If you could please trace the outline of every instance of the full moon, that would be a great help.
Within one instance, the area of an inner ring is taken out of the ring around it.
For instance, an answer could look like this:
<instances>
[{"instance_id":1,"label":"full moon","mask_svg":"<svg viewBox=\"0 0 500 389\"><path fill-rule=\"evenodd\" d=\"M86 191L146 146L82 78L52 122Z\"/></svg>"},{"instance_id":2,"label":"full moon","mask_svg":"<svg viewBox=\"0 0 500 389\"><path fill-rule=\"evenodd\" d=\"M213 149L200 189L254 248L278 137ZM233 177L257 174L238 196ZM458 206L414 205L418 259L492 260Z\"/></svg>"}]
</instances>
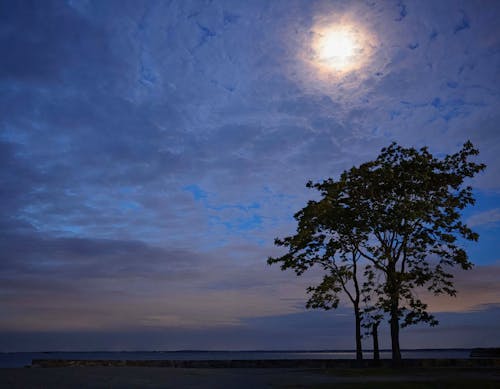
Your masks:
<instances>
[{"instance_id":1,"label":"full moon","mask_svg":"<svg viewBox=\"0 0 500 389\"><path fill-rule=\"evenodd\" d=\"M356 49L357 49L354 37L347 29L334 29L325 32L318 40L317 49L319 60L331 68L338 70L343 70L348 68L351 63L355 60Z\"/></svg>"},{"instance_id":2,"label":"full moon","mask_svg":"<svg viewBox=\"0 0 500 389\"><path fill-rule=\"evenodd\" d=\"M349 59L354 55L354 42L351 36L345 31L331 31L321 39L320 46L320 60L331 61L333 65L342 66L349 62Z\"/></svg>"},{"instance_id":3,"label":"full moon","mask_svg":"<svg viewBox=\"0 0 500 389\"><path fill-rule=\"evenodd\" d=\"M353 24L344 24L326 26L316 29L313 44L314 58L313 62L324 72L346 73L360 68L365 61L367 52L367 38L365 33L358 27Z\"/></svg>"}]
</instances>

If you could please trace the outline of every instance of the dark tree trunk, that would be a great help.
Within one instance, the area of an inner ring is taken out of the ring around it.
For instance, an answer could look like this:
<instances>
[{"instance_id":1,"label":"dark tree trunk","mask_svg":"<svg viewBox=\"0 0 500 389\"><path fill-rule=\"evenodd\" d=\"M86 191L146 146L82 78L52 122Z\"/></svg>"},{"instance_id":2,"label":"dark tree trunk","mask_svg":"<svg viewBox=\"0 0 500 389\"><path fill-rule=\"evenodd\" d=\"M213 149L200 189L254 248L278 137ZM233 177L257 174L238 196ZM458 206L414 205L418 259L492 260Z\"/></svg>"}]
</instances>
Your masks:
<instances>
[{"instance_id":1,"label":"dark tree trunk","mask_svg":"<svg viewBox=\"0 0 500 389\"><path fill-rule=\"evenodd\" d=\"M356 337L356 359L359 363L360 364L363 359L362 349L361 336L361 314L358 306L357 305L354 307L355 315Z\"/></svg>"},{"instance_id":2,"label":"dark tree trunk","mask_svg":"<svg viewBox=\"0 0 500 389\"><path fill-rule=\"evenodd\" d=\"M390 315L391 313L390 324L391 334L392 356L393 367L401 367L401 353L399 341L399 325L398 304L398 300L391 302L391 310Z\"/></svg>"},{"instance_id":3,"label":"dark tree trunk","mask_svg":"<svg viewBox=\"0 0 500 389\"><path fill-rule=\"evenodd\" d=\"M378 362L380 359L379 345L378 338L378 330L379 322L374 322L372 326L372 330L373 348L373 357L374 361Z\"/></svg>"},{"instance_id":4,"label":"dark tree trunk","mask_svg":"<svg viewBox=\"0 0 500 389\"><path fill-rule=\"evenodd\" d=\"M391 335L392 357L392 363L394 367L401 367L401 353L399 341L399 285L397 278L396 266L395 262L391 262L389 265L388 279L387 280L390 299L390 327Z\"/></svg>"}]
</instances>

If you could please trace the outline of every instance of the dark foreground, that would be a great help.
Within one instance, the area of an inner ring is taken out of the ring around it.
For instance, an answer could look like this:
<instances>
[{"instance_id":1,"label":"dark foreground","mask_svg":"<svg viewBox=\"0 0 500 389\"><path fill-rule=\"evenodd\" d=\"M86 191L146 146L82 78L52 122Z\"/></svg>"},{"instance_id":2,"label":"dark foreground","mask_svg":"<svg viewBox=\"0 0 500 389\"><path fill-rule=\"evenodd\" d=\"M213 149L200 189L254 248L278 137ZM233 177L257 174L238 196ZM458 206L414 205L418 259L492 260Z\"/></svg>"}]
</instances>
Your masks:
<instances>
[{"instance_id":1,"label":"dark foreground","mask_svg":"<svg viewBox=\"0 0 500 389\"><path fill-rule=\"evenodd\" d=\"M437 368L406 368L398 371L388 368L340 369L258 368L181 368L157 367L109 367L95 366L91 367L18 368L0 369L0 388L74 388L78 387L93 388L262 388L403 388L500 388L500 368L459 368L455 367Z\"/></svg>"}]
</instances>

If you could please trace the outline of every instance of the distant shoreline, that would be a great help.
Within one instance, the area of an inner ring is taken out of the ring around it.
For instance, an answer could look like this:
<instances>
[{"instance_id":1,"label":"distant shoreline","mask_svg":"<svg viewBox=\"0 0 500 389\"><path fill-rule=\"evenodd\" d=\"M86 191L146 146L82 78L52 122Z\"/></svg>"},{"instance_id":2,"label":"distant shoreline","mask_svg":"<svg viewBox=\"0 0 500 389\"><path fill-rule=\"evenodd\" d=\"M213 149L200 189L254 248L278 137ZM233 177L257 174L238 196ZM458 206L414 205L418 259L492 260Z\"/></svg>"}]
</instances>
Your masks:
<instances>
[{"instance_id":1,"label":"distant shoreline","mask_svg":"<svg viewBox=\"0 0 500 389\"><path fill-rule=\"evenodd\" d=\"M356 353L356 349L271 349L251 349L231 350L217 349L213 350L195 349L165 350L100 350L86 350L82 351L78 350L53 350L17 351L0 351L0 354L27 353ZM447 351L470 351L479 347L457 347L455 348L415 348L401 349L402 352L424 352ZM363 353L372 353L373 349L363 349ZM391 352L390 348L385 349L380 349L380 352Z\"/></svg>"},{"instance_id":2,"label":"distant shoreline","mask_svg":"<svg viewBox=\"0 0 500 389\"><path fill-rule=\"evenodd\" d=\"M72 351L17 352L5 353L0 353L0 368L12 368L30 365L32 360L42 359L65 360L192 360L263 360L297 359L301 360L312 359L324 360L335 359L355 360L356 355L354 350L255 350L251 351L239 350L226 351L194 350L180 350L176 351ZM470 359L472 349L466 349L437 349L403 350L403 359ZM391 354L390 350L381 350L381 359L391 359ZM372 353L369 349L362 354L366 360L372 359Z\"/></svg>"},{"instance_id":3,"label":"distant shoreline","mask_svg":"<svg viewBox=\"0 0 500 389\"><path fill-rule=\"evenodd\" d=\"M107 360L87 359L34 359L31 367L40 368L85 367L151 367L174 368L292 368L311 368L330 369L364 367L392 367L392 359L383 359L376 361L367 358L360 362L353 359L257 359L205 360L125 360L111 359ZM402 367L415 368L457 367L464 368L500 368L500 358L439 359L435 358L418 358L414 359L403 359Z\"/></svg>"}]
</instances>

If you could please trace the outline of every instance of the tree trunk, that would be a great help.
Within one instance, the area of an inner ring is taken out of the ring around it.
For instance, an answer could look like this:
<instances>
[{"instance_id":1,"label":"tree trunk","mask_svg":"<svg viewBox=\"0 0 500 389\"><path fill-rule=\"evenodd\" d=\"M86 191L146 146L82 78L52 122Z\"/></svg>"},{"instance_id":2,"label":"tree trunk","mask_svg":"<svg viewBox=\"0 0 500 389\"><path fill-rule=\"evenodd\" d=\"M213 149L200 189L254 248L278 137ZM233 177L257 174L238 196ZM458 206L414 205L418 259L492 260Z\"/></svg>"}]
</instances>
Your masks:
<instances>
[{"instance_id":1,"label":"tree trunk","mask_svg":"<svg viewBox=\"0 0 500 389\"><path fill-rule=\"evenodd\" d=\"M392 363L394 367L401 367L401 354L399 340L399 284L397 278L396 266L395 262L390 262L389 264L387 284L388 284L388 290L390 298L390 325L391 335L392 357Z\"/></svg>"},{"instance_id":2,"label":"tree trunk","mask_svg":"<svg viewBox=\"0 0 500 389\"><path fill-rule=\"evenodd\" d=\"M379 322L374 322L372 326L372 330L373 348L373 357L374 361L378 362L380 359L379 345L378 338L378 330Z\"/></svg>"},{"instance_id":3,"label":"tree trunk","mask_svg":"<svg viewBox=\"0 0 500 389\"><path fill-rule=\"evenodd\" d=\"M361 314L358 306L354 306L355 315L356 337L356 359L359 364L360 364L363 359L362 349L361 336Z\"/></svg>"},{"instance_id":4,"label":"tree trunk","mask_svg":"<svg viewBox=\"0 0 500 389\"><path fill-rule=\"evenodd\" d=\"M390 315L391 313L390 324L391 334L392 356L393 367L401 367L401 353L399 341L399 327L398 304L398 299L397 299L391 303L391 310Z\"/></svg>"}]
</instances>

